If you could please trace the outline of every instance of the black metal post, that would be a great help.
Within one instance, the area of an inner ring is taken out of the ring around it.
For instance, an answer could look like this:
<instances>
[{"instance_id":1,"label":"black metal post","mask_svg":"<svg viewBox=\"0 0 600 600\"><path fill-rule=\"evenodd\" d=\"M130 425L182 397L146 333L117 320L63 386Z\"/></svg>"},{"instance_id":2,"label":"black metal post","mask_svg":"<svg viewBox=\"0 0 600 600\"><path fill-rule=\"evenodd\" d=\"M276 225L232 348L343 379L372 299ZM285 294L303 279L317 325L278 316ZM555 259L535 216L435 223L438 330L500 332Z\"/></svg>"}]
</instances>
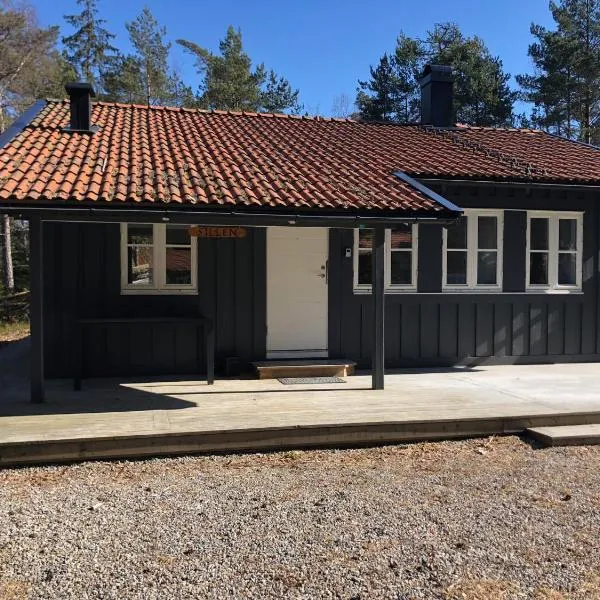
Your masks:
<instances>
[{"instance_id":1,"label":"black metal post","mask_svg":"<svg viewBox=\"0 0 600 600\"><path fill-rule=\"evenodd\" d=\"M372 369L372 389L376 390L380 390L384 389L384 321L385 299L384 291L385 281L385 269L384 265L385 255L385 230L384 226L376 226L374 230L372 256L372 284L373 318Z\"/></svg>"},{"instance_id":2,"label":"black metal post","mask_svg":"<svg viewBox=\"0 0 600 600\"><path fill-rule=\"evenodd\" d=\"M43 224L39 217L32 217L29 221L30 271L30 307L31 351L30 400L34 403L44 403L44 381L43 297Z\"/></svg>"}]
</instances>

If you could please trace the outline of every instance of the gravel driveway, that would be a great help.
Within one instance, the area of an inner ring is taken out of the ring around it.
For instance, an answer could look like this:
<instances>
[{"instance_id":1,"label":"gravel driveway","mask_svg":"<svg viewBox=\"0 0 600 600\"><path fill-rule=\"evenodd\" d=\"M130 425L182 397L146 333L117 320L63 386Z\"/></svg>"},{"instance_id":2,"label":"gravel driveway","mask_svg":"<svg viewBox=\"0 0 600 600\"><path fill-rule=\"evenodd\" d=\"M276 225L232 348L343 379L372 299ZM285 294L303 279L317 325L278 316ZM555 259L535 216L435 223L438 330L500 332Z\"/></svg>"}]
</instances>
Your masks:
<instances>
[{"instance_id":1,"label":"gravel driveway","mask_svg":"<svg viewBox=\"0 0 600 600\"><path fill-rule=\"evenodd\" d=\"M288 452L270 454L87 463L71 466L0 471L0 598L162 598L355 598L537 599L600 598L600 447L537 450L515 437L457 442L429 443L359 450Z\"/></svg>"}]
</instances>

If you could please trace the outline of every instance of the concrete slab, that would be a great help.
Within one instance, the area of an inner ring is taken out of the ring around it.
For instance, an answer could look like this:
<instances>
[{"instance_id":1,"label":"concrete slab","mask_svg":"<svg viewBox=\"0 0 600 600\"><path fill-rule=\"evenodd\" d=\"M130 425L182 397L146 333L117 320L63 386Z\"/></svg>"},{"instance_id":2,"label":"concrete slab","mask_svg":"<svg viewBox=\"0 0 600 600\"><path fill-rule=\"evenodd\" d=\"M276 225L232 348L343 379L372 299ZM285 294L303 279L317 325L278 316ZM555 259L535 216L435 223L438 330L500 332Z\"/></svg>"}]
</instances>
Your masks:
<instances>
[{"instance_id":1,"label":"concrete slab","mask_svg":"<svg viewBox=\"0 0 600 600\"><path fill-rule=\"evenodd\" d=\"M544 427L528 428L526 432L531 436L547 446L600 445L600 424L593 423L580 425Z\"/></svg>"}]
</instances>

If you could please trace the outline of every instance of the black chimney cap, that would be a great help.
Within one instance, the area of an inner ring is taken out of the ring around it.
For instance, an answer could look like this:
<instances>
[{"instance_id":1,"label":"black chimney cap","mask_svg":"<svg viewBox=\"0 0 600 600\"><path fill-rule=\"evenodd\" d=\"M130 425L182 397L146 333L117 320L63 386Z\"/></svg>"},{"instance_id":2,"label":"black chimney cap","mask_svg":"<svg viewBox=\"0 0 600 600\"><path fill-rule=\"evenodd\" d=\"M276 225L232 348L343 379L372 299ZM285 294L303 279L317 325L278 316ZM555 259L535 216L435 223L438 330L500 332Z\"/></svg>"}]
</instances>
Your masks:
<instances>
[{"instance_id":1,"label":"black chimney cap","mask_svg":"<svg viewBox=\"0 0 600 600\"><path fill-rule=\"evenodd\" d=\"M429 75L432 80L438 81L453 82L454 80L452 67L448 65L438 65L426 64L424 68L421 81L421 86L425 83L424 79Z\"/></svg>"},{"instance_id":2,"label":"black chimney cap","mask_svg":"<svg viewBox=\"0 0 600 600\"><path fill-rule=\"evenodd\" d=\"M69 96L70 102L70 125L62 131L84 133L95 133L99 128L91 124L91 98L95 96L95 92L93 87L90 83L84 82L74 82L65 84L65 89Z\"/></svg>"},{"instance_id":3,"label":"black chimney cap","mask_svg":"<svg viewBox=\"0 0 600 600\"><path fill-rule=\"evenodd\" d=\"M65 89L69 96L76 94L79 92L83 93L87 91L91 97L96 97L95 91L91 83L85 82L70 82L65 85Z\"/></svg>"}]
</instances>

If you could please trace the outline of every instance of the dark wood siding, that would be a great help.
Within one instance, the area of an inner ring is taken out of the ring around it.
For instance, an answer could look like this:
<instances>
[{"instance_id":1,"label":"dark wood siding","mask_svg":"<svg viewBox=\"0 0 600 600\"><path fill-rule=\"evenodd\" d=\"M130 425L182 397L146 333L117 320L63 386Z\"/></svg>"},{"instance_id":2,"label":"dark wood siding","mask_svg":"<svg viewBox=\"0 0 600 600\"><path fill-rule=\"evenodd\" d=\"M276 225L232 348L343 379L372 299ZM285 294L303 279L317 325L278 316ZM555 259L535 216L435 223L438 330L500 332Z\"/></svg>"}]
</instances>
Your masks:
<instances>
[{"instance_id":1,"label":"dark wood siding","mask_svg":"<svg viewBox=\"0 0 600 600\"><path fill-rule=\"evenodd\" d=\"M600 306L598 299L598 238L600 225L599 194L544 189L533 192L523 188L449 186L436 190L464 208L504 209L503 293L489 294L463 293L442 293L441 226L421 225L419 233L418 293L386 294L386 363L388 367L413 366L434 366L477 363L550 362L600 359L600 335L598 329ZM526 213L527 209L584 211L583 294L525 294L526 236ZM330 283L335 301L330 301L331 356L357 359L362 367L370 366L371 328L371 295L353 293L352 260L343 257L343 249L353 245L353 231L334 230L330 236Z\"/></svg>"},{"instance_id":2,"label":"dark wood siding","mask_svg":"<svg viewBox=\"0 0 600 600\"><path fill-rule=\"evenodd\" d=\"M239 357L243 365L265 354L265 237L263 229L249 229L248 237L241 239L199 239L198 244L199 291L197 295L120 295L120 233L119 224L45 223L45 336L46 370L48 376L69 376L72 372L73 326L76 316L123 316L128 315L167 316L202 314L215 320L218 363L227 357ZM159 324L149 327L144 325L111 327L94 326L86 329L84 337L84 367L86 375L197 373L202 345L199 332L184 326Z\"/></svg>"},{"instance_id":3,"label":"dark wood siding","mask_svg":"<svg viewBox=\"0 0 600 600\"><path fill-rule=\"evenodd\" d=\"M388 367L517 362L552 362L600 359L600 314L598 265L600 221L600 193L568 191L450 185L435 189L462 207L504 209L503 294L442 293L442 227L429 225L419 227L418 292L386 295L386 357ZM76 316L173 315L199 313L215 319L218 367L225 357L239 357L243 365L264 358L266 349L266 230L252 228L244 240L200 239L198 245L199 290L197 295L121 296L119 224L46 223L45 228L45 331L46 369L48 376L68 376L72 373L73 323ZM202 347L197 332L184 327L159 325L152 327L92 327L85 334L84 365L87 375L118 375L196 373ZM525 293L526 210L584 210L583 293L562 295ZM353 294L353 260L345 257L345 249L354 247L352 230L331 230L329 245L329 344L331 357L356 359L363 368L370 365L373 320L370 294Z\"/></svg>"}]
</instances>

